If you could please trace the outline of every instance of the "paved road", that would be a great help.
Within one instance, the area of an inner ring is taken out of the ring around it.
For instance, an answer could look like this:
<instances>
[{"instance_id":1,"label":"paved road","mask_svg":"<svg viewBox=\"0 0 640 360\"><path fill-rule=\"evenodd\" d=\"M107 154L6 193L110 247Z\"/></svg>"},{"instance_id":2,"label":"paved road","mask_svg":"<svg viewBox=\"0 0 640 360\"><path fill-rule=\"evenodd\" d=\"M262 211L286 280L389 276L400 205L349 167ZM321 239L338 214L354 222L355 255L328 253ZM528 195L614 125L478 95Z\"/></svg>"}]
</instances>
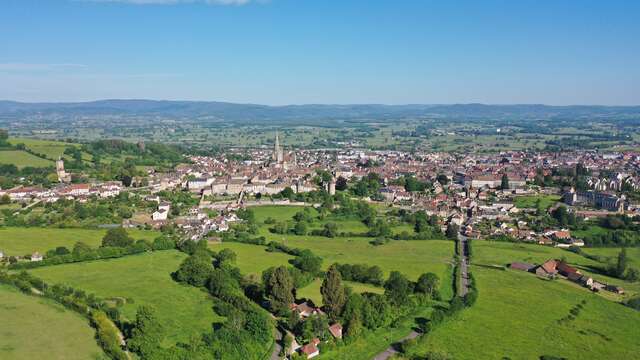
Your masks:
<instances>
[{"instance_id":1,"label":"paved road","mask_svg":"<svg viewBox=\"0 0 640 360\"><path fill-rule=\"evenodd\" d=\"M283 358L280 355L282 349L283 335L280 329L276 329L276 333L274 336L274 346L270 359L273 360L279 360Z\"/></svg>"},{"instance_id":2,"label":"paved road","mask_svg":"<svg viewBox=\"0 0 640 360\"><path fill-rule=\"evenodd\" d=\"M469 285L468 268L469 263L468 256L468 241L467 237L459 234L458 237L461 250L460 258L461 260L460 266L461 268L461 285L459 290L460 292L459 296L463 297L467 294Z\"/></svg>"},{"instance_id":3,"label":"paved road","mask_svg":"<svg viewBox=\"0 0 640 360\"><path fill-rule=\"evenodd\" d=\"M398 352L394 347L392 344L389 348L388 348L383 352L375 356L373 360L385 360L398 353ZM421 335L417 332L413 330L410 334L398 341L399 343L405 341L405 340L414 339Z\"/></svg>"}]
</instances>

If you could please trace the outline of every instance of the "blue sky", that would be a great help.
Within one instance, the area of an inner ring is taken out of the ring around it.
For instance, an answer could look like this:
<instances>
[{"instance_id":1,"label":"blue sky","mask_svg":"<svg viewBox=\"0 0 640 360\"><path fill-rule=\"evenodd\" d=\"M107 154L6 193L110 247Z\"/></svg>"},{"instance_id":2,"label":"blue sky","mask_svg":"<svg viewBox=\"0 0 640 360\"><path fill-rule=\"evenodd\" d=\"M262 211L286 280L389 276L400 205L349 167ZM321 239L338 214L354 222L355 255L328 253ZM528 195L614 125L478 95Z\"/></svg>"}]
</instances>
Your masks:
<instances>
[{"instance_id":1,"label":"blue sky","mask_svg":"<svg viewBox=\"0 0 640 360\"><path fill-rule=\"evenodd\" d=\"M210 100L272 104L330 103L459 103L640 104L640 1L546 1L506 0L502 1L306 0L128 0L115 1L49 0L0 0L0 98L24 101L79 101L108 98L132 98Z\"/></svg>"}]
</instances>

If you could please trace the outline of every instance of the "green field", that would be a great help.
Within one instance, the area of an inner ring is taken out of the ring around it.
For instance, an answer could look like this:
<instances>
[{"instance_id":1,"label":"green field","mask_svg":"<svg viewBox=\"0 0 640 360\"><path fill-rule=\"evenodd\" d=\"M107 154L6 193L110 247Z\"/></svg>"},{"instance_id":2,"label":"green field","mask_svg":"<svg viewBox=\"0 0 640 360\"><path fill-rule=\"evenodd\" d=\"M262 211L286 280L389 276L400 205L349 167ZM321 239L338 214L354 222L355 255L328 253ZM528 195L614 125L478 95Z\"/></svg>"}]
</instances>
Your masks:
<instances>
[{"instance_id":1,"label":"green field","mask_svg":"<svg viewBox=\"0 0 640 360\"><path fill-rule=\"evenodd\" d=\"M207 293L199 289L175 282L171 277L171 273L178 269L179 265L187 255L174 250L169 250L124 257L110 260L103 260L46 267L30 270L33 274L51 283L65 283L104 298L128 298L134 301L126 303L122 309L124 316L128 319L134 319L137 308L142 305L149 305L156 309L158 319L163 323L167 336L164 344L168 346L177 342L188 342L192 335L199 335L210 329L213 322L222 320L212 309L213 303Z\"/></svg>"},{"instance_id":2,"label":"green field","mask_svg":"<svg viewBox=\"0 0 640 360\"><path fill-rule=\"evenodd\" d=\"M266 247L262 246L248 244L229 242L224 243L210 244L209 248L214 251L219 251L226 248L234 251L237 255L236 265L244 275L248 275L260 278L263 271L271 267L289 264L288 260L294 257L280 252L269 252L265 251Z\"/></svg>"},{"instance_id":3,"label":"green field","mask_svg":"<svg viewBox=\"0 0 640 360\"><path fill-rule=\"evenodd\" d=\"M76 242L81 241L93 247L99 246L106 231L107 230L75 229L45 228L0 227L0 250L2 250L8 255L16 255L20 256L32 253L36 251L42 253L60 246L64 246L71 249ZM135 239L145 239L151 241L161 234L155 231L148 231L133 229L127 229L128 233Z\"/></svg>"},{"instance_id":4,"label":"green field","mask_svg":"<svg viewBox=\"0 0 640 360\"><path fill-rule=\"evenodd\" d=\"M274 234L269 232L269 225L262 224L265 218L272 217L278 221L289 220L296 212L301 211L303 207L287 206L262 206L252 208L259 226L259 234L264 236L269 241L278 241L295 248L304 248L309 249L324 259L323 264L324 270L334 263L378 265L384 272L386 277L392 271L399 271L407 276L412 280L416 280L422 273L433 272L439 275L441 279L441 292L444 298L450 298L452 294L451 280L452 262L454 246L453 242L445 240L399 241L391 241L387 244L380 246L370 245L371 238L357 237L343 237L331 238L316 236L303 236ZM364 224L355 224L353 220L346 220L338 223L342 232L345 226L353 228ZM407 226L401 226L398 230L406 230Z\"/></svg>"},{"instance_id":5,"label":"green field","mask_svg":"<svg viewBox=\"0 0 640 360\"><path fill-rule=\"evenodd\" d=\"M11 138L9 141L13 146L21 143L25 145L27 149L29 149L36 153L42 154L51 159L57 159L61 157L68 159L72 158L68 155L64 154L65 149L69 147L78 147L81 145L77 143L70 143L59 141L28 138ZM90 160L91 156L87 153L82 152L82 156L83 160Z\"/></svg>"},{"instance_id":6,"label":"green field","mask_svg":"<svg viewBox=\"0 0 640 360\"><path fill-rule=\"evenodd\" d=\"M28 167L26 166L35 167L43 167L54 166L54 162L52 161L41 158L21 150L2 150L0 153L0 163L5 164L14 164L19 168Z\"/></svg>"},{"instance_id":7,"label":"green field","mask_svg":"<svg viewBox=\"0 0 640 360\"><path fill-rule=\"evenodd\" d=\"M637 327L640 322L640 313L579 288L567 285L560 281L541 280L531 274L510 270L504 271L472 266L472 271L477 280L479 291L479 299L473 307L464 311L455 319L444 324L429 335L419 345L419 352L441 351L456 359L526 359L537 360L542 355L551 355L573 359L634 359L640 352L640 332ZM568 316L570 309L584 300L586 304L575 320L564 323L557 323L561 319Z\"/></svg>"},{"instance_id":8,"label":"green field","mask_svg":"<svg viewBox=\"0 0 640 360\"><path fill-rule=\"evenodd\" d=\"M57 359L63 360L107 359L94 339L95 331L90 326L88 320L52 301L23 294L11 287L4 285L0 285L0 319L2 319L2 328L0 332L0 359L7 360L18 359Z\"/></svg>"},{"instance_id":9,"label":"green field","mask_svg":"<svg viewBox=\"0 0 640 360\"><path fill-rule=\"evenodd\" d=\"M280 252L269 252L265 251L266 247L257 245L228 242L220 244L210 244L209 248L214 251L219 251L223 249L231 249L236 253L237 259L235 264L241 271L245 275L260 279L262 271L272 267L284 265L288 265L288 261L294 257ZM298 298L308 298L313 300L315 304L320 305L322 304L320 292L320 287L322 280L318 279L307 286L297 290L297 294ZM371 292L382 293L383 289L375 286L353 282L344 282L356 292Z\"/></svg>"},{"instance_id":10,"label":"green field","mask_svg":"<svg viewBox=\"0 0 640 360\"><path fill-rule=\"evenodd\" d=\"M483 265L505 265L511 262L518 261L539 264L549 259L558 259L565 258L567 262L579 270L583 273L603 282L623 286L627 294L623 297L629 297L634 295L640 293L640 282L633 283L614 278L604 275L599 272L599 268L606 265L598 262L562 249L532 244L520 244L501 242L494 242L478 240L473 242L473 249L474 253L473 263ZM622 297L609 292L603 291L601 295L614 300L622 300ZM605 249L584 249L588 253L593 250L600 251ZM560 282L570 285L575 285L567 281L563 280ZM588 293L588 290L584 289L582 290Z\"/></svg>"},{"instance_id":11,"label":"green field","mask_svg":"<svg viewBox=\"0 0 640 360\"><path fill-rule=\"evenodd\" d=\"M586 253L586 254L605 257L611 260L617 259L618 255L622 248L586 248L582 250ZM640 269L640 247L635 247L633 248L627 248L627 258L629 262L630 266L635 267Z\"/></svg>"},{"instance_id":12,"label":"green field","mask_svg":"<svg viewBox=\"0 0 640 360\"><path fill-rule=\"evenodd\" d=\"M562 198L558 195L536 195L532 196L519 196L514 198L514 203L516 207L521 208L536 208L538 199L539 201L540 199L541 205L544 209L548 209Z\"/></svg>"}]
</instances>

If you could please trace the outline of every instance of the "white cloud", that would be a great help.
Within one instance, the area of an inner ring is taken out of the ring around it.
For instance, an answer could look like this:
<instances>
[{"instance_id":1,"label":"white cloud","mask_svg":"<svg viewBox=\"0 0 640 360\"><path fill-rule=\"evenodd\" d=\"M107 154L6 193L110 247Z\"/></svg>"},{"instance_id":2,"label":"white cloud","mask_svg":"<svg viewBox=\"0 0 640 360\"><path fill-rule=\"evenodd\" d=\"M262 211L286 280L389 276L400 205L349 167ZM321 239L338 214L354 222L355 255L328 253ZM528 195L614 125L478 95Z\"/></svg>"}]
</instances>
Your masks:
<instances>
[{"instance_id":1,"label":"white cloud","mask_svg":"<svg viewBox=\"0 0 640 360\"><path fill-rule=\"evenodd\" d=\"M263 1L247 0L80 0L87 2L100 2L107 3L105 2L118 3L132 4L139 5L169 5L191 3L200 3L212 5L243 5L247 4L251 2L261 2Z\"/></svg>"},{"instance_id":2,"label":"white cloud","mask_svg":"<svg viewBox=\"0 0 640 360\"><path fill-rule=\"evenodd\" d=\"M85 68L88 66L83 64L69 63L52 63L48 64L44 63L0 63L0 71L43 71L60 69L77 68Z\"/></svg>"}]
</instances>

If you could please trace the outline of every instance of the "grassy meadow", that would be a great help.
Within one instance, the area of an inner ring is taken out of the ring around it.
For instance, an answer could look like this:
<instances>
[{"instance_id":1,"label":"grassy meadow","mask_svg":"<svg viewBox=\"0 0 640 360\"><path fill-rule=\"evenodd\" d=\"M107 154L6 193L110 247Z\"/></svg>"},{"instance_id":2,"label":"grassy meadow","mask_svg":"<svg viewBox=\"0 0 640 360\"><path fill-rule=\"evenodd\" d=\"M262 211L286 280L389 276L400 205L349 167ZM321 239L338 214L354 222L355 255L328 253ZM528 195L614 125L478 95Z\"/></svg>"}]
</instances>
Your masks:
<instances>
[{"instance_id":1,"label":"grassy meadow","mask_svg":"<svg viewBox=\"0 0 640 360\"><path fill-rule=\"evenodd\" d=\"M30 167L47 167L55 165L53 161L47 160L36 156L21 150L2 150L0 153L0 163L5 164L13 164L17 166L15 167L21 168L29 166Z\"/></svg>"},{"instance_id":2,"label":"grassy meadow","mask_svg":"<svg viewBox=\"0 0 640 360\"><path fill-rule=\"evenodd\" d=\"M569 286L562 281L551 281L539 279L532 274L509 270L504 271L473 266L472 271L477 281L479 296L477 303L472 307L462 312L457 318L445 323L421 341L417 350L423 354L429 351L442 352L456 359L527 359L536 360L544 354L573 359L633 359L640 353L640 333L637 326L640 322L640 313L577 287ZM570 310L584 301L583 308L573 320L558 322L570 314Z\"/></svg>"},{"instance_id":3,"label":"grassy meadow","mask_svg":"<svg viewBox=\"0 0 640 360\"><path fill-rule=\"evenodd\" d=\"M563 249L532 244L523 244L500 242L494 242L478 240L473 242L473 256L472 263L479 265L505 265L511 262L518 261L539 264L549 259L560 259L564 257L569 264L573 266L584 274L591 276L596 280L621 286L625 289L626 294L621 296L605 291L598 293L601 295L612 300L618 301L640 293L640 282L633 283L610 277L601 273L601 269L607 265ZM606 249L592 249L588 248L583 250L587 253L594 251L598 252ZM576 285L566 280L560 282L570 285ZM638 254L635 248L630 254ZM608 251L617 254L615 250L609 249ZM581 291L588 292L588 290L580 288Z\"/></svg>"},{"instance_id":4,"label":"grassy meadow","mask_svg":"<svg viewBox=\"0 0 640 360\"><path fill-rule=\"evenodd\" d=\"M561 200L561 196L557 195L534 195L530 196L518 196L514 198L514 204L519 208L536 208L538 199L540 200L541 206L545 209L547 209L554 205L557 202Z\"/></svg>"},{"instance_id":5,"label":"grassy meadow","mask_svg":"<svg viewBox=\"0 0 640 360\"><path fill-rule=\"evenodd\" d=\"M223 321L212 309L213 303L207 293L197 288L175 282L171 277L171 273L178 269L179 265L188 255L174 250L168 250L123 257L116 259L94 261L46 267L30 270L35 275L51 283L62 283L70 285L105 298L122 298L129 299L122 309L123 316L131 320L135 319L136 309L142 305L150 305L156 310L158 319L162 322L167 333L165 344L169 345L179 342L188 342L192 335L198 335L210 329L213 322Z\"/></svg>"},{"instance_id":6,"label":"grassy meadow","mask_svg":"<svg viewBox=\"0 0 640 360\"><path fill-rule=\"evenodd\" d=\"M416 280L422 273L433 272L439 275L441 280L441 292L444 298L452 297L451 276L452 268L451 266L454 248L453 242L444 240L406 241L393 241L381 246L375 246L370 243L371 238L359 237L341 237L331 238L307 235L302 236L275 234L268 231L270 226L263 223L269 216L277 221L291 220L294 214L304 208L295 206L260 206L253 208L259 228L259 234L266 237L267 241L276 241L281 242L291 247L309 249L323 258L323 269L327 268L334 263L341 263L377 265L382 269L386 277L392 271L399 271L406 275L412 280ZM320 228L323 222L330 221L337 222L340 232L366 232L366 226L360 222L352 219L340 219L329 217L322 222L317 219L311 228ZM401 225L396 231L411 230L409 226ZM255 262L259 263L264 260L256 258Z\"/></svg>"},{"instance_id":7,"label":"grassy meadow","mask_svg":"<svg viewBox=\"0 0 640 360\"><path fill-rule=\"evenodd\" d=\"M94 340L95 332L90 326L88 320L56 303L49 300L23 294L13 288L6 285L0 285L0 318L3 324L0 333L0 358L5 360L22 359L83 360L88 359L108 359Z\"/></svg>"},{"instance_id":8,"label":"grassy meadow","mask_svg":"<svg viewBox=\"0 0 640 360\"><path fill-rule=\"evenodd\" d=\"M73 228L73 229L26 227L0 227L0 248L6 255L24 255L32 253L36 251L42 253L60 246L65 246L71 250L73 246L76 242L81 241L93 247L99 246L107 230L81 229ZM135 240L144 239L151 241L161 234L158 232L133 229L126 230Z\"/></svg>"}]
</instances>

